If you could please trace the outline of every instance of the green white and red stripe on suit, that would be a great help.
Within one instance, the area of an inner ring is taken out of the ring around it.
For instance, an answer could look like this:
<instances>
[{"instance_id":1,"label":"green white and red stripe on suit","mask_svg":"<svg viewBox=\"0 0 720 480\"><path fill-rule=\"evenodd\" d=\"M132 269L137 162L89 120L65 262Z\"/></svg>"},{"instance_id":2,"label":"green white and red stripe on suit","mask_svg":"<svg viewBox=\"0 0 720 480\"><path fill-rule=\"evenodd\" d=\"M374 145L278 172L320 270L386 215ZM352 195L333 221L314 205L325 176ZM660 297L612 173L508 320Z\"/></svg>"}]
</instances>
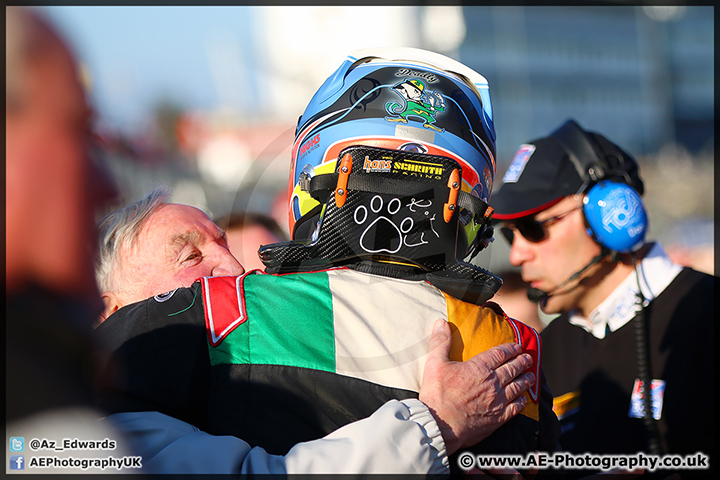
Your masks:
<instances>
[{"instance_id":1,"label":"green white and red stripe on suit","mask_svg":"<svg viewBox=\"0 0 720 480\"><path fill-rule=\"evenodd\" d=\"M321 437L341 426L369 415L391 398L416 398L420 388L432 325L439 318L447 318L455 332L451 354L452 360L465 360L499 343L517 342L534 357L533 372L540 380L541 350L538 334L531 328L506 316L496 304L474 305L457 300L424 281L411 281L363 273L343 267L314 272L272 275L254 271L241 276L204 277L192 286L121 309L105 321L138 327L111 327L104 336L125 336L125 341L112 340L113 355L120 364L134 363L136 375L112 384L105 406L114 411L155 409L189 422L213 434L236 435L252 445L261 445L270 453L283 454L296 443ZM529 394L525 410L483 442L478 451L512 453L553 449L557 440L556 423L547 392L541 392L539 381ZM162 332L181 336L176 342L162 337ZM184 376L172 370L176 363L186 370Z\"/></svg>"}]
</instances>

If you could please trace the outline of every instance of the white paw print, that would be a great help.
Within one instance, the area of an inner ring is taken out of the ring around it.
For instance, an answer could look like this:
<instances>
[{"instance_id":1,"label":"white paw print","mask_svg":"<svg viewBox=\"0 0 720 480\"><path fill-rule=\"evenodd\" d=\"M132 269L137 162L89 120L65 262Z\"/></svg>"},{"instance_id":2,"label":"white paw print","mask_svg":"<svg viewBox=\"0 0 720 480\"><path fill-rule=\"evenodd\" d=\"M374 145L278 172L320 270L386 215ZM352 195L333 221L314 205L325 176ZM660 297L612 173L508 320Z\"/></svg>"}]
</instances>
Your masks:
<instances>
[{"instance_id":1,"label":"white paw print","mask_svg":"<svg viewBox=\"0 0 720 480\"><path fill-rule=\"evenodd\" d=\"M414 247L428 243L423 239L424 231L420 235L420 242L411 244L407 242L407 234L413 229L414 223L413 219L409 216L405 218L397 225L390 219L379 214L385 205L381 196L377 195L370 200L370 211L377 216L365 228L359 240L360 248L369 253L397 253L403 246ZM371 215L366 205L360 205L355 210L353 220L359 225L365 224ZM402 207L401 201L397 198L393 198L387 203L386 210L389 215L396 215ZM419 206L413 198L408 207L413 212L412 206ZM378 245L378 239L384 240L384 245ZM426 201L430 203L424 206L430 206L432 202ZM426 210L425 215L429 215ZM435 218L434 214L431 221Z\"/></svg>"}]
</instances>

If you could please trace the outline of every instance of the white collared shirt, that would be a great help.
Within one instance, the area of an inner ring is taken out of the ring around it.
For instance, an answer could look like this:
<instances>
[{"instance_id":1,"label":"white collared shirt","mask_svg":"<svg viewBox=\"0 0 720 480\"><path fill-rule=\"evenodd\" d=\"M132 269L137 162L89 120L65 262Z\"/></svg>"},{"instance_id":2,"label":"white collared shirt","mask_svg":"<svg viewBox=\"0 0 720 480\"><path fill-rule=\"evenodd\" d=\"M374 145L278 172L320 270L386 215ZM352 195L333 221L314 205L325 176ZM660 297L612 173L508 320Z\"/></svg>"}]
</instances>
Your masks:
<instances>
[{"instance_id":1,"label":"white collared shirt","mask_svg":"<svg viewBox=\"0 0 720 480\"><path fill-rule=\"evenodd\" d=\"M599 339L603 339L607 333L616 331L632 319L640 309L638 301L638 282L636 270L633 270L613 292L599 305L590 313L589 318L582 317L575 311L570 312L569 322L586 330ZM660 294L672 281L679 273L683 267L671 261L661 246L657 243L653 243L649 252L641 261L639 266L641 291L646 305Z\"/></svg>"}]
</instances>

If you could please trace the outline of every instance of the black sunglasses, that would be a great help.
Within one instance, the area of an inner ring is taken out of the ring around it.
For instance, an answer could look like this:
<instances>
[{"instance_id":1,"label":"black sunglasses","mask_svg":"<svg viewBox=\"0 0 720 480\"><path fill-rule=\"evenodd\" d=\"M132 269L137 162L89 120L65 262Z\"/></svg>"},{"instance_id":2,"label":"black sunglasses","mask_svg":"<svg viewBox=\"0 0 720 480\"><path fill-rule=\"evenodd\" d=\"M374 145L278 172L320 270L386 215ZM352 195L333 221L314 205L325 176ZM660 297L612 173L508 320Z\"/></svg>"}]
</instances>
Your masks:
<instances>
[{"instance_id":1,"label":"black sunglasses","mask_svg":"<svg viewBox=\"0 0 720 480\"><path fill-rule=\"evenodd\" d=\"M529 241L535 243L542 241L548 236L546 226L558 221L574 211L583 207L578 206L568 211L541 221L536 220L534 217L525 217L511 223L506 221L506 225L500 228L501 233L511 246L514 239L514 230L518 230L523 237Z\"/></svg>"}]
</instances>

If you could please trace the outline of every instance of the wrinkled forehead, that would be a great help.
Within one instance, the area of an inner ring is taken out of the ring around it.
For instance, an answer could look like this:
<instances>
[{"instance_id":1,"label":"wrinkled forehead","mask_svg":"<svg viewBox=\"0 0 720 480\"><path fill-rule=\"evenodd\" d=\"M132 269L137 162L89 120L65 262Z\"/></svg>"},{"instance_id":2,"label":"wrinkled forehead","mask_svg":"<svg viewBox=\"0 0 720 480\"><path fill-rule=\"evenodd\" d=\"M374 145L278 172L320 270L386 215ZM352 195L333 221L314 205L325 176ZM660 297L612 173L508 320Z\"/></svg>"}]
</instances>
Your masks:
<instances>
[{"instance_id":1,"label":"wrinkled forehead","mask_svg":"<svg viewBox=\"0 0 720 480\"><path fill-rule=\"evenodd\" d=\"M215 233L221 231L219 227L213 222L205 212L193 206L180 204L165 204L156 210L148 219L143 227L143 231L150 235L162 233L167 238L190 231L197 231L201 233Z\"/></svg>"},{"instance_id":2,"label":"wrinkled forehead","mask_svg":"<svg viewBox=\"0 0 720 480\"><path fill-rule=\"evenodd\" d=\"M136 255L142 252L155 250L159 253L167 246L176 243L182 235L191 240L191 236L196 240L200 237L221 235L222 231L203 211L193 206L172 203L162 205L152 212L133 232L129 232L125 242L123 242L127 255Z\"/></svg>"}]
</instances>

